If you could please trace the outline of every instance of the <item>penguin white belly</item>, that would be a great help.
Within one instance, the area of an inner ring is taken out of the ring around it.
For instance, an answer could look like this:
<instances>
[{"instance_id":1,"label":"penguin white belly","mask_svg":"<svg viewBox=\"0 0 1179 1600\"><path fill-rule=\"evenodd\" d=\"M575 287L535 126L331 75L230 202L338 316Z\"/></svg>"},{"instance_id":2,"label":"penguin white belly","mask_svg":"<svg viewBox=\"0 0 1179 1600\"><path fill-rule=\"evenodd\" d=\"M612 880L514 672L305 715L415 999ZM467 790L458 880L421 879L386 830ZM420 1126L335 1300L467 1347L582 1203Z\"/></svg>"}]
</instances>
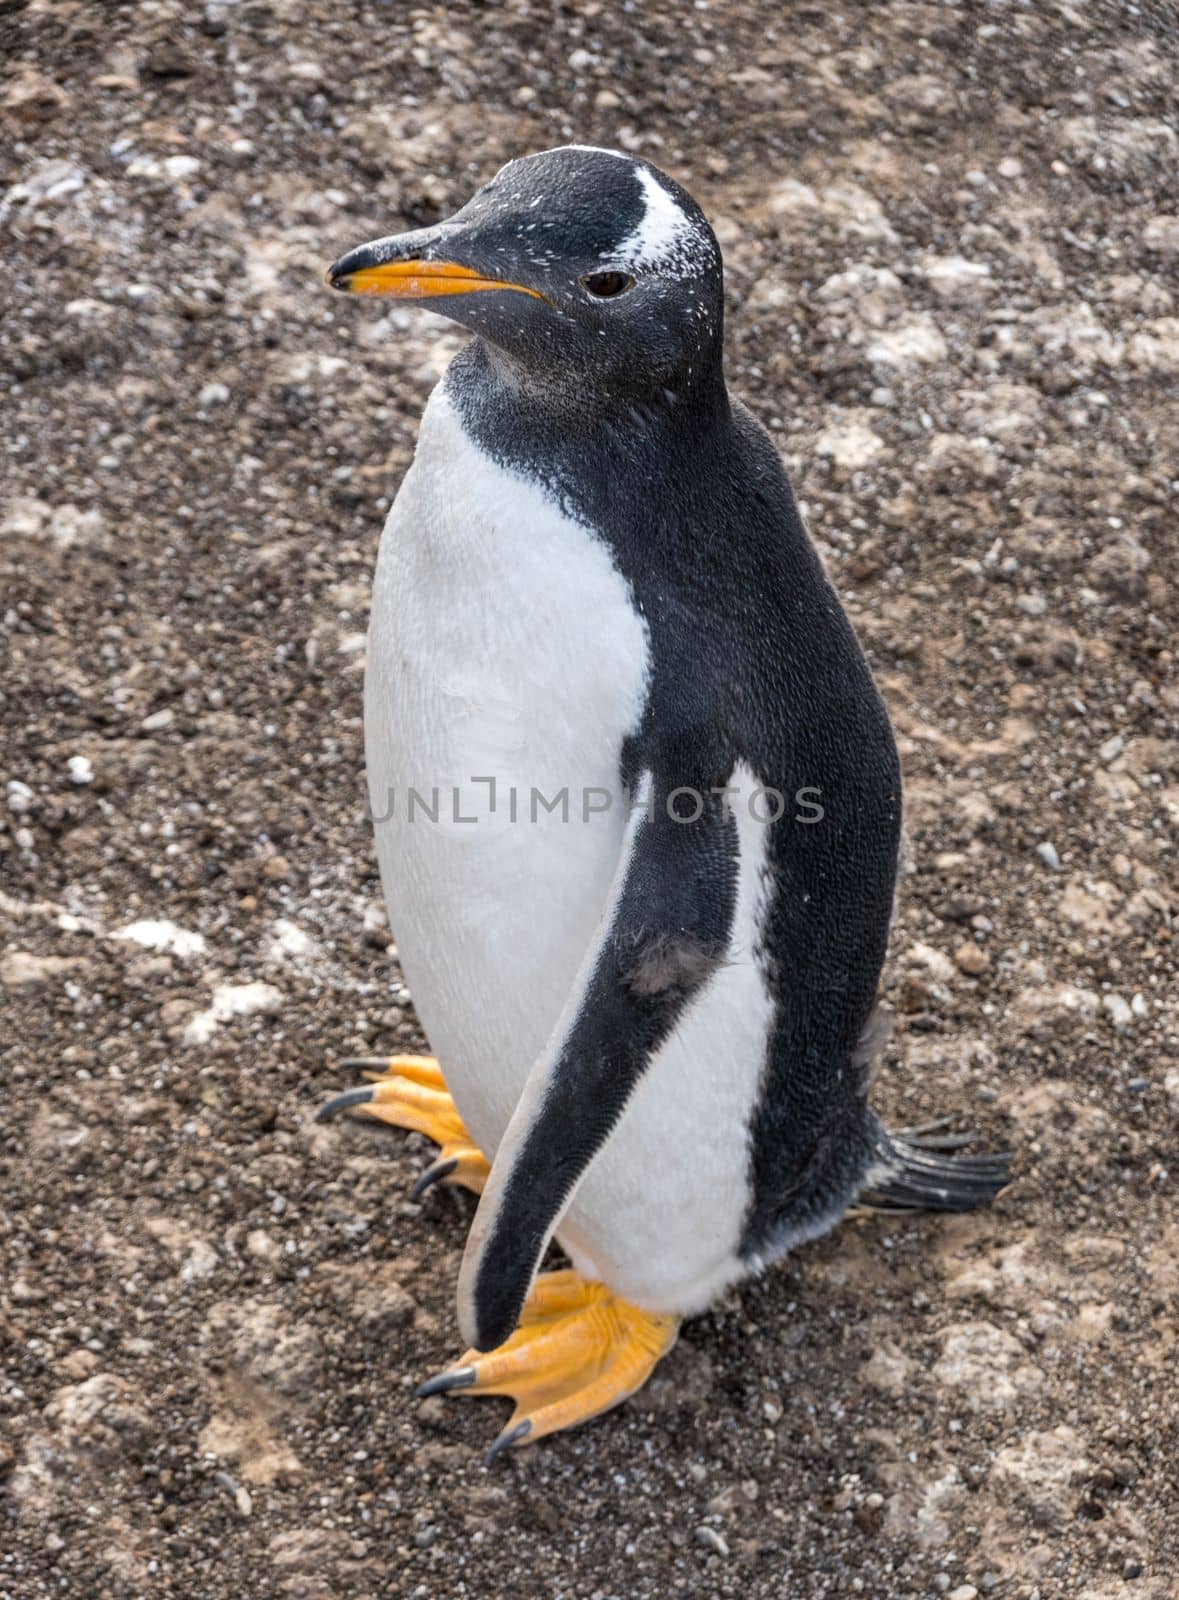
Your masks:
<instances>
[{"instance_id":1,"label":"penguin white belly","mask_svg":"<svg viewBox=\"0 0 1179 1600\"><path fill-rule=\"evenodd\" d=\"M624 741L640 724L649 674L648 631L603 541L562 512L540 486L496 464L465 434L443 382L426 407L417 450L382 535L372 602L365 693L366 761L383 888L413 1002L462 1117L482 1151L492 1160L535 1060L544 1051L605 913L628 822L618 763ZM646 1073L612 1135L590 1164L556 1233L577 1267L650 1310L692 1311L743 1270L736 1253L747 1204L748 1127L761 1076L772 1009L755 956L762 911L764 833L739 795L735 803L741 846L740 884L730 957L689 1009Z\"/></svg>"},{"instance_id":2,"label":"penguin white belly","mask_svg":"<svg viewBox=\"0 0 1179 1600\"><path fill-rule=\"evenodd\" d=\"M466 434L442 384L433 394L423 418L417 450L382 535L372 601L365 688L366 765L382 881L392 926L416 1009L464 1121L487 1158L492 1158L532 1065L555 1024L606 904L628 819L618 770L622 744L642 716L648 673L647 629L603 542L563 514L539 486L497 465Z\"/></svg>"}]
</instances>

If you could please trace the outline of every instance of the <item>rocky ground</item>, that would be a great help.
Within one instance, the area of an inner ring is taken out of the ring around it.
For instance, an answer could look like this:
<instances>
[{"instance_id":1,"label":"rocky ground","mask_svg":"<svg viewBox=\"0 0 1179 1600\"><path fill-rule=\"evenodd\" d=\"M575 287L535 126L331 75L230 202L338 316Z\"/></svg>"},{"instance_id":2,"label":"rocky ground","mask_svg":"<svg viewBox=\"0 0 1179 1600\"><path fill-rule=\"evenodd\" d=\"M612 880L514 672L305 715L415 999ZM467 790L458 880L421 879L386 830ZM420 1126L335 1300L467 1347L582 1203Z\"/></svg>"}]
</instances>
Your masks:
<instances>
[{"instance_id":1,"label":"rocky ground","mask_svg":"<svg viewBox=\"0 0 1179 1600\"><path fill-rule=\"evenodd\" d=\"M0 0L0 224L5 236L2 630L3 1206L0 1596L236 1598L737 1596L1157 1600L1179 1593L1179 1208L1174 832L1179 812L1175 509L1179 348L1175 14L1162 6L646 4L143 3ZM383 1129L312 1123L344 1056L421 1046L383 915L362 800L360 700L368 587L380 521L409 458L419 409L457 340L429 318L329 297L319 275L344 246L447 214L508 156L573 139L641 150L692 186L716 224L728 261L731 378L775 436L896 718L907 776L909 860L886 980L898 1026L876 1092L896 1119L955 1112L1016 1154L1016 1180L993 1213L955 1221L853 1221L692 1323L652 1385L620 1413L485 1470L480 1453L504 1415L502 1403L414 1402L413 1386L455 1353L452 1287L470 1208L466 1197L407 1198L426 1146Z\"/></svg>"}]
</instances>

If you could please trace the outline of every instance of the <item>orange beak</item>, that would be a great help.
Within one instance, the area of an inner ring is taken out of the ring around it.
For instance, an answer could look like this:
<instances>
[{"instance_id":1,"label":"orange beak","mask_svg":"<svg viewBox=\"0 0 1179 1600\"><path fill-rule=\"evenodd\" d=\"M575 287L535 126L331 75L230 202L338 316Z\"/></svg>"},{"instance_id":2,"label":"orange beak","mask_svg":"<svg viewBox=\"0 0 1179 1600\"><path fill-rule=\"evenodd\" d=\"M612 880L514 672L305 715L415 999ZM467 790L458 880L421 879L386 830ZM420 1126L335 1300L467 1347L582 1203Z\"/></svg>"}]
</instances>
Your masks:
<instances>
[{"instance_id":1,"label":"orange beak","mask_svg":"<svg viewBox=\"0 0 1179 1600\"><path fill-rule=\"evenodd\" d=\"M508 290L546 299L539 291L520 284L485 277L474 269L451 262L425 261L420 259L380 261L373 246L362 246L341 258L328 269L325 280L329 286L347 293L415 300L493 290Z\"/></svg>"}]
</instances>

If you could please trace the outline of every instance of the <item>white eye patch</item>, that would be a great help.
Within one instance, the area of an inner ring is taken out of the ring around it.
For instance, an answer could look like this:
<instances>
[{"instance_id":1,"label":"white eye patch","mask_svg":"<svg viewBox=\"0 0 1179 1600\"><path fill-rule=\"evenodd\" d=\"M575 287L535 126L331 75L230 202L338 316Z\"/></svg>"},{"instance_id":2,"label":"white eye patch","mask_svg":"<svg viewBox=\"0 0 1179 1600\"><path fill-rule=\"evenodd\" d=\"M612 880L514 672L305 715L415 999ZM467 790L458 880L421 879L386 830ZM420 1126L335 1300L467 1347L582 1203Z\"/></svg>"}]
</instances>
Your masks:
<instances>
[{"instance_id":1,"label":"white eye patch","mask_svg":"<svg viewBox=\"0 0 1179 1600\"><path fill-rule=\"evenodd\" d=\"M670 276L693 276L707 270L714 260L714 253L711 241L647 167L635 163L633 171L643 191L645 212L636 229L609 255L610 259L635 273L656 270Z\"/></svg>"}]
</instances>

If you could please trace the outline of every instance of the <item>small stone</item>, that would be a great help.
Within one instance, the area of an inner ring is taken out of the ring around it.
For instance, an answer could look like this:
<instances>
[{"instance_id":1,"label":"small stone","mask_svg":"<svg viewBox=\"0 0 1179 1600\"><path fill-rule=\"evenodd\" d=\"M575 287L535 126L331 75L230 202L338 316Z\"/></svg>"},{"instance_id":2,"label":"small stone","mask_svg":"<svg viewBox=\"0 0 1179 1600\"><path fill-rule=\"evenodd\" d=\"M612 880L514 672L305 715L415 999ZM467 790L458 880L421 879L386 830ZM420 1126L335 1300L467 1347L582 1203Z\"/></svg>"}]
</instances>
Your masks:
<instances>
[{"instance_id":1,"label":"small stone","mask_svg":"<svg viewBox=\"0 0 1179 1600\"><path fill-rule=\"evenodd\" d=\"M977 1600L978 1590L975 1585L969 1583L958 1586L949 1592L948 1600Z\"/></svg>"},{"instance_id":2,"label":"small stone","mask_svg":"<svg viewBox=\"0 0 1179 1600\"><path fill-rule=\"evenodd\" d=\"M1017 158L1007 157L998 162L997 171L1000 176L1006 179L1013 179L1019 177L1023 170L1021 161Z\"/></svg>"},{"instance_id":3,"label":"small stone","mask_svg":"<svg viewBox=\"0 0 1179 1600\"><path fill-rule=\"evenodd\" d=\"M966 941L956 950L954 959L959 970L968 975L978 977L990 967L990 956L973 941Z\"/></svg>"},{"instance_id":4,"label":"small stone","mask_svg":"<svg viewBox=\"0 0 1179 1600\"><path fill-rule=\"evenodd\" d=\"M201 408L208 409L226 404L230 398L230 390L226 384L219 382L210 382L202 387L198 396L198 403Z\"/></svg>"},{"instance_id":5,"label":"small stone","mask_svg":"<svg viewBox=\"0 0 1179 1600\"><path fill-rule=\"evenodd\" d=\"M273 1262L281 1257L281 1248L264 1230L254 1229L248 1233L245 1243L246 1253L258 1260Z\"/></svg>"},{"instance_id":6,"label":"small stone","mask_svg":"<svg viewBox=\"0 0 1179 1600\"><path fill-rule=\"evenodd\" d=\"M873 1387L887 1394L898 1396L906 1392L912 1377L914 1363L893 1344L885 1344L874 1351L862 1370L863 1379Z\"/></svg>"},{"instance_id":7,"label":"small stone","mask_svg":"<svg viewBox=\"0 0 1179 1600\"><path fill-rule=\"evenodd\" d=\"M1132 1556L1127 1558L1123 1564L1122 1574L1125 1579L1132 1580L1141 1576L1143 1569L1143 1563L1136 1557Z\"/></svg>"},{"instance_id":8,"label":"small stone","mask_svg":"<svg viewBox=\"0 0 1179 1600\"><path fill-rule=\"evenodd\" d=\"M80 786L88 785L94 781L94 773L90 759L83 755L75 755L68 758L67 765L70 781L74 784Z\"/></svg>"},{"instance_id":9,"label":"small stone","mask_svg":"<svg viewBox=\"0 0 1179 1600\"><path fill-rule=\"evenodd\" d=\"M0 986L10 990L27 990L41 987L59 978L63 978L85 968L88 964L80 958L48 956L41 957L27 951L13 950L0 959Z\"/></svg>"},{"instance_id":10,"label":"small stone","mask_svg":"<svg viewBox=\"0 0 1179 1600\"><path fill-rule=\"evenodd\" d=\"M446 1426L446 1407L441 1396L436 1395L427 1397L420 1402L416 1409L417 1420L421 1425L433 1429L439 1429Z\"/></svg>"},{"instance_id":11,"label":"small stone","mask_svg":"<svg viewBox=\"0 0 1179 1600\"><path fill-rule=\"evenodd\" d=\"M32 789L26 784L19 780L10 780L7 786L7 802L9 810L18 815L27 814L32 808L34 804L34 794Z\"/></svg>"},{"instance_id":12,"label":"small stone","mask_svg":"<svg viewBox=\"0 0 1179 1600\"><path fill-rule=\"evenodd\" d=\"M1103 1007L1111 1019L1115 1027L1120 1029L1131 1025L1134 1019L1134 1015L1130 1004L1121 996L1115 993L1104 995L1102 1001Z\"/></svg>"},{"instance_id":13,"label":"small stone","mask_svg":"<svg viewBox=\"0 0 1179 1600\"><path fill-rule=\"evenodd\" d=\"M1060 857L1054 845L1049 841L1042 841L1036 847L1036 853L1044 865L1050 870L1059 870L1061 866Z\"/></svg>"},{"instance_id":14,"label":"small stone","mask_svg":"<svg viewBox=\"0 0 1179 1600\"><path fill-rule=\"evenodd\" d=\"M164 730L173 723L175 716L174 711L165 708L149 715L143 719L140 725L143 732L152 732Z\"/></svg>"},{"instance_id":15,"label":"small stone","mask_svg":"<svg viewBox=\"0 0 1179 1600\"><path fill-rule=\"evenodd\" d=\"M706 1525L700 1525L695 1530L695 1537L697 1542L722 1557L727 1557L729 1553L728 1543L718 1531Z\"/></svg>"},{"instance_id":16,"label":"small stone","mask_svg":"<svg viewBox=\"0 0 1179 1600\"><path fill-rule=\"evenodd\" d=\"M272 881L281 881L289 878L291 871L289 860L281 855L273 855L266 860L263 867L263 876Z\"/></svg>"}]
</instances>

